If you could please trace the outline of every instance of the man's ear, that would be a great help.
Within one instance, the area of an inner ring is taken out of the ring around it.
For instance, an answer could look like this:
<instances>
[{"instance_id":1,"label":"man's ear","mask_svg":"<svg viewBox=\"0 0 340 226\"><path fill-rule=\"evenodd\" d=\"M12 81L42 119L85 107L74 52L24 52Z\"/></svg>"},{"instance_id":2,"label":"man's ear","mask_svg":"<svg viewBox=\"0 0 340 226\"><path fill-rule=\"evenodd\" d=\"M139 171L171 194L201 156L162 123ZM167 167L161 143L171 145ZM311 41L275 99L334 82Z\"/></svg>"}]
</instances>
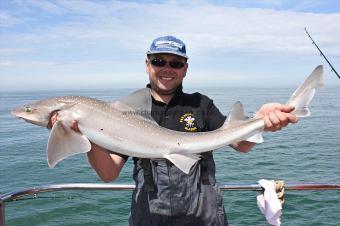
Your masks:
<instances>
[{"instance_id":1,"label":"man's ear","mask_svg":"<svg viewBox=\"0 0 340 226\"><path fill-rule=\"evenodd\" d=\"M149 63L148 59L145 60L146 68L146 73L150 74L149 73L149 69L148 65Z\"/></svg>"},{"instance_id":2,"label":"man's ear","mask_svg":"<svg viewBox=\"0 0 340 226\"><path fill-rule=\"evenodd\" d=\"M182 77L185 77L187 73L188 67L188 63L186 63L184 70L184 76Z\"/></svg>"}]
</instances>

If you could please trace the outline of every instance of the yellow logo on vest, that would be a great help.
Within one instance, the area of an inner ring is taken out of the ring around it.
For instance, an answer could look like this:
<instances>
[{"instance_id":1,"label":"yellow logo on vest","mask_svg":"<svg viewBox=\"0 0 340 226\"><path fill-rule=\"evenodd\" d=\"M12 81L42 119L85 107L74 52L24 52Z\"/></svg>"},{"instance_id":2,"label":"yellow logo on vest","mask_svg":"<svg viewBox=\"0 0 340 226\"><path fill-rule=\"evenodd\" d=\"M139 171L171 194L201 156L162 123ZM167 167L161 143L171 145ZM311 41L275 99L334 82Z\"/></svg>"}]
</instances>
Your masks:
<instances>
[{"instance_id":1,"label":"yellow logo on vest","mask_svg":"<svg viewBox=\"0 0 340 226\"><path fill-rule=\"evenodd\" d=\"M196 125L195 124L195 120L193 113L187 113L185 114L180 117L180 121L181 123L185 123L185 125L184 129L187 131L196 131L197 129Z\"/></svg>"}]
</instances>

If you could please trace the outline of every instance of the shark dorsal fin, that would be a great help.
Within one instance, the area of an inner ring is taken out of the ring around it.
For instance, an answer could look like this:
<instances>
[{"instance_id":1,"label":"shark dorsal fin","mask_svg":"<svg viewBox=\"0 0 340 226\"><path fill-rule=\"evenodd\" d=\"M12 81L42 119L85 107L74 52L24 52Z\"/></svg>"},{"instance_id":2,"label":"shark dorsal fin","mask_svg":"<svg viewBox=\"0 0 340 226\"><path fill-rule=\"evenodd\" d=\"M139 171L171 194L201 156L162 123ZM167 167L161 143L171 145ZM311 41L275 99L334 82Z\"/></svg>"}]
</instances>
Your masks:
<instances>
[{"instance_id":1,"label":"shark dorsal fin","mask_svg":"<svg viewBox=\"0 0 340 226\"><path fill-rule=\"evenodd\" d=\"M144 89L140 89L128 95L128 96L120 101L128 105L137 111L151 111L152 101L150 90L149 88L142 88Z\"/></svg>"},{"instance_id":2,"label":"shark dorsal fin","mask_svg":"<svg viewBox=\"0 0 340 226\"><path fill-rule=\"evenodd\" d=\"M152 117L150 111L138 111L121 101L114 101L114 102L110 104L110 106L128 116L140 118L142 120L158 126L158 125L154 119Z\"/></svg>"},{"instance_id":3,"label":"shark dorsal fin","mask_svg":"<svg viewBox=\"0 0 340 226\"><path fill-rule=\"evenodd\" d=\"M150 90L149 88L142 88L132 93L120 101L121 102L129 106L139 115L148 121L157 124L154 120L151 115L152 99L151 95Z\"/></svg>"}]
</instances>

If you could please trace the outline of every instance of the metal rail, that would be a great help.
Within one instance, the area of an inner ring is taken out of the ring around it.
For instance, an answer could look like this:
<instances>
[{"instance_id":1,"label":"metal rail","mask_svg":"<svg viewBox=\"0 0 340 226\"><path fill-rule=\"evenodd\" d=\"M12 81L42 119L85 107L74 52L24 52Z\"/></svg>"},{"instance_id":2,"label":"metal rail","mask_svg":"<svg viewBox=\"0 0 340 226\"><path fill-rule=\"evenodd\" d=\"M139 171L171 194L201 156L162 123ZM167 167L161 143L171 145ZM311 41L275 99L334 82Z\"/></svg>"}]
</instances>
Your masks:
<instances>
[{"instance_id":1,"label":"metal rail","mask_svg":"<svg viewBox=\"0 0 340 226\"><path fill-rule=\"evenodd\" d=\"M0 196L0 226L5 226L5 202L11 201L24 198L26 196L31 196L35 197L39 193L59 191L68 190L119 190L133 190L136 186L132 184L110 184L88 183L71 183L69 184L61 184L43 185L41 186L28 188L12 192L6 193ZM340 184L329 184L307 183L286 183L284 186L285 190L340 190ZM239 190L246 191L244 190L261 191L263 188L258 184L251 184L229 183L221 183L220 187L222 191L231 190Z\"/></svg>"}]
</instances>

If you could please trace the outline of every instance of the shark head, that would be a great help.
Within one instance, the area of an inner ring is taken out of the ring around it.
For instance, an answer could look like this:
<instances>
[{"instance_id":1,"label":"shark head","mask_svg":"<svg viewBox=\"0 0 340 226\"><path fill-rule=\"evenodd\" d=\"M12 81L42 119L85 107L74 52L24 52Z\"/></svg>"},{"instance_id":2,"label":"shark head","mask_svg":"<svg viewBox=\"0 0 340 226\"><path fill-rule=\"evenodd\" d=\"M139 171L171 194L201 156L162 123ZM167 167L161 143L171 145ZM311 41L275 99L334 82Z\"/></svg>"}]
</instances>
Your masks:
<instances>
[{"instance_id":1,"label":"shark head","mask_svg":"<svg viewBox=\"0 0 340 226\"><path fill-rule=\"evenodd\" d=\"M47 127L48 124L52 113L56 112L65 108L69 106L73 106L75 104L55 98L50 98L52 99L47 99L39 101L12 109L11 114L33 124L44 127Z\"/></svg>"}]
</instances>

